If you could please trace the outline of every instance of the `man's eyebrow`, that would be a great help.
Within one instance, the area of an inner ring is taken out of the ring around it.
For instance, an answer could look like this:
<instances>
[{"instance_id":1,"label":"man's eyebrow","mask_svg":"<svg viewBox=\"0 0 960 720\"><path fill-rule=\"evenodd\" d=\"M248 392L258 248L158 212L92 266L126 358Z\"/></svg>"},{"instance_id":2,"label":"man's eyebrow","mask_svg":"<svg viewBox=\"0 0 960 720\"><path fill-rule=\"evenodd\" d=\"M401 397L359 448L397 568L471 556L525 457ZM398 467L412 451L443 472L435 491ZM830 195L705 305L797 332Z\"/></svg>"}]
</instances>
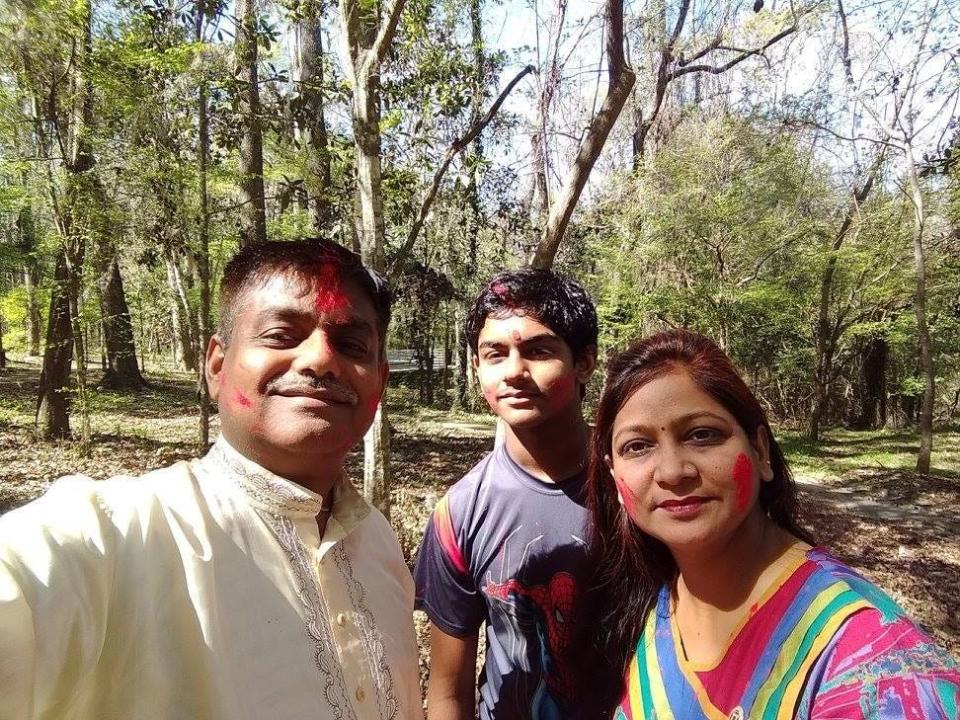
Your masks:
<instances>
[{"instance_id":1,"label":"man's eyebrow","mask_svg":"<svg viewBox=\"0 0 960 720\"><path fill-rule=\"evenodd\" d=\"M255 319L260 322L276 320L290 322L302 321L310 317L309 313L289 307L277 306L266 308L258 312Z\"/></svg>"}]
</instances>

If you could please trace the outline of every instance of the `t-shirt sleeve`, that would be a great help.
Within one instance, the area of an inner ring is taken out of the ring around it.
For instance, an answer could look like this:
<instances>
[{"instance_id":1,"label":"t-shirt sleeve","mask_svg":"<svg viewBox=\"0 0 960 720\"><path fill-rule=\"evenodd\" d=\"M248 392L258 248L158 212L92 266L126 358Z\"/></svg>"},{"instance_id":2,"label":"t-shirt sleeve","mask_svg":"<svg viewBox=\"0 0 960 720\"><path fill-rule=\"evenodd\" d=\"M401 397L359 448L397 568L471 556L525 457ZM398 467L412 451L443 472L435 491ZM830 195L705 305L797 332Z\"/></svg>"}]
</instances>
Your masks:
<instances>
[{"instance_id":1,"label":"t-shirt sleeve","mask_svg":"<svg viewBox=\"0 0 960 720\"><path fill-rule=\"evenodd\" d=\"M71 478L58 481L45 496L0 518L0 699L0 720L57 715L51 708L66 707L81 708L89 700L92 689L84 670L94 665L103 642L109 571L105 563L101 513L89 480Z\"/></svg>"},{"instance_id":2,"label":"t-shirt sleeve","mask_svg":"<svg viewBox=\"0 0 960 720\"><path fill-rule=\"evenodd\" d=\"M841 628L826 650L811 679L812 684L807 694L810 720L874 718L893 720L920 718L927 720L957 720L960 700L960 668L950 656L906 617L885 618L879 610L869 609L854 614Z\"/></svg>"},{"instance_id":3,"label":"t-shirt sleeve","mask_svg":"<svg viewBox=\"0 0 960 720\"><path fill-rule=\"evenodd\" d=\"M414 574L416 589L415 607L426 613L431 621L443 632L456 637L466 637L477 632L485 617L485 604L473 577L469 554L465 549L451 509L449 492L438 503L428 523L419 552Z\"/></svg>"}]
</instances>

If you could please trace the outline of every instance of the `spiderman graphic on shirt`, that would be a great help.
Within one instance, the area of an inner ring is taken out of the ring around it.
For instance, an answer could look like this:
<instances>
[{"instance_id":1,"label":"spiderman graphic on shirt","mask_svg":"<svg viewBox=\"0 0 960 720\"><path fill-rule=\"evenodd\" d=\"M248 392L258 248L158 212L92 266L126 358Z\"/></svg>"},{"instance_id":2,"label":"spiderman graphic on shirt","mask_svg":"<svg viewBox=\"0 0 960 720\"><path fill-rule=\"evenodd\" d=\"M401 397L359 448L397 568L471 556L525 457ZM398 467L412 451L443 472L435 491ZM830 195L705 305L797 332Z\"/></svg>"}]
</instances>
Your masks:
<instances>
[{"instance_id":1,"label":"spiderman graphic on shirt","mask_svg":"<svg viewBox=\"0 0 960 720\"><path fill-rule=\"evenodd\" d=\"M526 645L534 636L539 645L536 655L540 661L540 681L531 698L531 717L535 720L554 720L563 717L562 708L566 700L572 697L572 679L570 671L563 661L573 633L573 613L577 595L575 579L569 572L556 572L546 584L526 585L515 578L501 582L488 581L483 592L493 601L492 606L497 607L514 620L509 626L515 629L514 639L520 656L529 657ZM526 631L531 621L535 624L535 633Z\"/></svg>"}]
</instances>

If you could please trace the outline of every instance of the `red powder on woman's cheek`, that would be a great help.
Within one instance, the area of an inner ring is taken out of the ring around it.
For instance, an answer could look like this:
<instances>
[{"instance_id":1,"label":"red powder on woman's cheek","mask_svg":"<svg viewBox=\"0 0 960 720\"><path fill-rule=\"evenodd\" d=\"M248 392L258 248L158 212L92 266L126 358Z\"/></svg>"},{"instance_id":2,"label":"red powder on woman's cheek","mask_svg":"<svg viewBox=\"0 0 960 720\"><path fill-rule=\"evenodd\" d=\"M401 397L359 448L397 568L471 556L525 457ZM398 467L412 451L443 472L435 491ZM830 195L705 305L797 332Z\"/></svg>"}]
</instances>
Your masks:
<instances>
[{"instance_id":1,"label":"red powder on woman's cheek","mask_svg":"<svg viewBox=\"0 0 960 720\"><path fill-rule=\"evenodd\" d=\"M343 291L342 286L339 267L333 263L324 263L318 270L316 279L317 287L317 293L315 299L315 306L318 313L328 313L343 309L349 305L349 301Z\"/></svg>"},{"instance_id":2,"label":"red powder on woman's cheek","mask_svg":"<svg viewBox=\"0 0 960 720\"><path fill-rule=\"evenodd\" d=\"M614 481L617 488L628 516L633 517L635 502L635 496L625 482L619 478L615 478Z\"/></svg>"},{"instance_id":3,"label":"red powder on woman's cheek","mask_svg":"<svg viewBox=\"0 0 960 720\"><path fill-rule=\"evenodd\" d=\"M750 458L744 453L740 453L736 459L733 470L733 479L736 486L737 494L736 499L738 511L746 510L752 497L754 478L754 472L753 465Z\"/></svg>"}]
</instances>

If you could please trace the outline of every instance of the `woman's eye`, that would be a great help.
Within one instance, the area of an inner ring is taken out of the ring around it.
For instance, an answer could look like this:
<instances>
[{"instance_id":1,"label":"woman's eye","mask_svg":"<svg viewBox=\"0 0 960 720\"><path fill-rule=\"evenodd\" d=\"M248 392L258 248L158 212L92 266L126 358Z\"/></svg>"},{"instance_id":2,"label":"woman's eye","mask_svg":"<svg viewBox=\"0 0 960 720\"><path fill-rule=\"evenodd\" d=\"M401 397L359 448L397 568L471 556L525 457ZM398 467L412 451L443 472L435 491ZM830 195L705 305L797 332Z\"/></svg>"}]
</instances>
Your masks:
<instances>
[{"instance_id":1,"label":"woman's eye","mask_svg":"<svg viewBox=\"0 0 960 720\"><path fill-rule=\"evenodd\" d=\"M651 447L650 443L644 440L632 440L625 443L620 450L620 455L623 457L630 457L640 455L647 451Z\"/></svg>"},{"instance_id":2,"label":"woman's eye","mask_svg":"<svg viewBox=\"0 0 960 720\"><path fill-rule=\"evenodd\" d=\"M721 433L715 429L703 427L705 428L697 428L693 430L688 434L688 438L694 442L703 443L713 442L722 438Z\"/></svg>"}]
</instances>

